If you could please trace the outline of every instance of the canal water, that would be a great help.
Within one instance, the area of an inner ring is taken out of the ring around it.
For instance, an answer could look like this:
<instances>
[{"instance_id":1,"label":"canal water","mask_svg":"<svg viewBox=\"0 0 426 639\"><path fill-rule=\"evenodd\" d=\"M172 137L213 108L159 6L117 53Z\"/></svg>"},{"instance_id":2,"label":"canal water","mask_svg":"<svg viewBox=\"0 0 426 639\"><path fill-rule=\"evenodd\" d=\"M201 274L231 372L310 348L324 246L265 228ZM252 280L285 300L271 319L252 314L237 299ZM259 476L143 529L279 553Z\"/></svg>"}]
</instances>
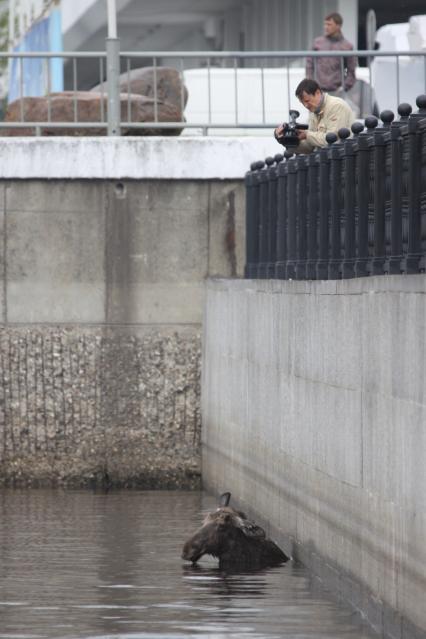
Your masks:
<instances>
[{"instance_id":1,"label":"canal water","mask_svg":"<svg viewBox=\"0 0 426 639\"><path fill-rule=\"evenodd\" d=\"M102 494L86 492L1 490L0 495L0 639L75 639L79 638L116 639L220 639L224 638L371 639L376 638L350 610L340 605L311 580L305 569L290 562L280 567L253 573L225 574L219 571L215 559L203 559L198 568L181 561L180 554L182 543L200 524L204 511L215 507L215 501L204 493L176 492L113 492Z\"/></svg>"}]
</instances>

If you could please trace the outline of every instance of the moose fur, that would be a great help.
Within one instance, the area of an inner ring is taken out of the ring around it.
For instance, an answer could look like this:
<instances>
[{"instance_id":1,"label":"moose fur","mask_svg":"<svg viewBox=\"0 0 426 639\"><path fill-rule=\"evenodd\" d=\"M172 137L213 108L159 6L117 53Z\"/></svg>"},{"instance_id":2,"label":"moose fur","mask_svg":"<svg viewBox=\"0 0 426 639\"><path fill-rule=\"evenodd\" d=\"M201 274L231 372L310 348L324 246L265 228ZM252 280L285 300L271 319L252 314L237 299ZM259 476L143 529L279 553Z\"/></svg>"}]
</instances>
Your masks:
<instances>
[{"instance_id":1,"label":"moose fur","mask_svg":"<svg viewBox=\"0 0 426 639\"><path fill-rule=\"evenodd\" d=\"M221 495L218 508L214 511L207 514L202 525L184 545L182 552L182 558L195 564L205 553L219 559L219 568L237 568L254 569L276 565L288 561L289 557L271 540L267 538L264 529L247 519L244 513L236 510L229 506L231 494L228 492Z\"/></svg>"}]
</instances>

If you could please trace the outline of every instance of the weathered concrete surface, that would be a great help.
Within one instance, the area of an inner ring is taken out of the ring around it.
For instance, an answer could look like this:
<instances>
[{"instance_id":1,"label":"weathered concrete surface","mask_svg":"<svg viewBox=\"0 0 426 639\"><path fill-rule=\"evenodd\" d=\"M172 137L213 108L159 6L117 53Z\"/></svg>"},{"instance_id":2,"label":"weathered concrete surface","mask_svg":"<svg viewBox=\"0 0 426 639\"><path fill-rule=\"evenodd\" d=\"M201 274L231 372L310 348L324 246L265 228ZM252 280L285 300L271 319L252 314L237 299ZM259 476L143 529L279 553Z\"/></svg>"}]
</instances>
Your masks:
<instances>
[{"instance_id":1,"label":"weathered concrete surface","mask_svg":"<svg viewBox=\"0 0 426 639\"><path fill-rule=\"evenodd\" d=\"M200 485L200 340L204 277L215 274L242 274L244 261L244 189L241 181L83 180L2 180L0 184L0 468L0 482L37 485L82 485L111 482L115 485L192 488Z\"/></svg>"},{"instance_id":2,"label":"weathered concrete surface","mask_svg":"<svg viewBox=\"0 0 426 639\"><path fill-rule=\"evenodd\" d=\"M426 495L426 275L371 278L333 282L211 281L208 286L205 320L202 402L203 432L203 476L207 486L218 492L230 489L243 507L269 526L286 550L299 557L370 618L371 623L392 638L404 639L424 637L426 630L424 599L426 588Z\"/></svg>"},{"instance_id":3,"label":"weathered concrete surface","mask_svg":"<svg viewBox=\"0 0 426 639\"><path fill-rule=\"evenodd\" d=\"M203 281L207 275L242 275L244 254L244 190L241 182L219 181L212 182L182 181L171 183L156 181L58 181L35 181L3 182L1 186L4 204L3 233L5 240L0 249L6 251L6 268L3 289L6 321L10 323L32 323L49 322L141 324L187 324L200 326L202 318ZM235 242L228 241L230 232L237 238Z\"/></svg>"},{"instance_id":4,"label":"weathered concrete surface","mask_svg":"<svg viewBox=\"0 0 426 639\"><path fill-rule=\"evenodd\" d=\"M200 180L231 179L241 181L251 162L277 153L277 145L273 137L197 137L165 138L161 137L145 138L140 137L78 138L8 138L2 146L0 157L0 179L155 179Z\"/></svg>"}]
</instances>

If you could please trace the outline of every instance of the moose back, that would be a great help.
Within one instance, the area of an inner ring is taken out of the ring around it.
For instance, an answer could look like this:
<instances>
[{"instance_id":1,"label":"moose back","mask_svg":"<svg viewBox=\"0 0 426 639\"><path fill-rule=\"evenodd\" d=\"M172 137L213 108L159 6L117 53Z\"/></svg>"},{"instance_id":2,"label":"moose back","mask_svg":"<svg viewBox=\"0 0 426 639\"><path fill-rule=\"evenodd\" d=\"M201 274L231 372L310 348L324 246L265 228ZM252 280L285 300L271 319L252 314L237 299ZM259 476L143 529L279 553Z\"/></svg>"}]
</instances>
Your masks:
<instances>
[{"instance_id":1,"label":"moose back","mask_svg":"<svg viewBox=\"0 0 426 639\"><path fill-rule=\"evenodd\" d=\"M247 519L244 513L236 510L229 506L231 494L227 492L220 496L218 509L207 514L201 527L185 542L182 552L182 558L195 564L203 555L207 554L219 559L219 568L223 569L232 568L255 569L282 564L290 559L272 540L267 538L264 529Z\"/></svg>"}]
</instances>

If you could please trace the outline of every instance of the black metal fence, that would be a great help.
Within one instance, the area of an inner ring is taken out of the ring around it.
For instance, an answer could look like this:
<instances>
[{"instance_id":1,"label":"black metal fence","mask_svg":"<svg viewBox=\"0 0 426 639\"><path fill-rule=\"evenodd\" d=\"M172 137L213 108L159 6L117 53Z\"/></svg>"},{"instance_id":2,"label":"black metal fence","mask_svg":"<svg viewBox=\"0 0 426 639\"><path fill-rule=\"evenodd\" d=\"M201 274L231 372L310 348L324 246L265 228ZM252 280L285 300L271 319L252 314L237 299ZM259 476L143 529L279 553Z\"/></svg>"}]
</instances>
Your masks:
<instances>
[{"instance_id":1,"label":"black metal fence","mask_svg":"<svg viewBox=\"0 0 426 639\"><path fill-rule=\"evenodd\" d=\"M352 127L353 138L348 129L340 129L338 138L333 132L327 135L328 146L309 155L293 155L288 152L252 164L246 178L246 260L245 277L250 278L305 279L338 279L392 273L418 273L426 270L426 94L416 99L418 110L415 114L409 104L401 104L398 109L399 119L395 121L391 110L380 113L381 125L375 116L366 117L365 125L356 121Z\"/></svg>"}]
</instances>

